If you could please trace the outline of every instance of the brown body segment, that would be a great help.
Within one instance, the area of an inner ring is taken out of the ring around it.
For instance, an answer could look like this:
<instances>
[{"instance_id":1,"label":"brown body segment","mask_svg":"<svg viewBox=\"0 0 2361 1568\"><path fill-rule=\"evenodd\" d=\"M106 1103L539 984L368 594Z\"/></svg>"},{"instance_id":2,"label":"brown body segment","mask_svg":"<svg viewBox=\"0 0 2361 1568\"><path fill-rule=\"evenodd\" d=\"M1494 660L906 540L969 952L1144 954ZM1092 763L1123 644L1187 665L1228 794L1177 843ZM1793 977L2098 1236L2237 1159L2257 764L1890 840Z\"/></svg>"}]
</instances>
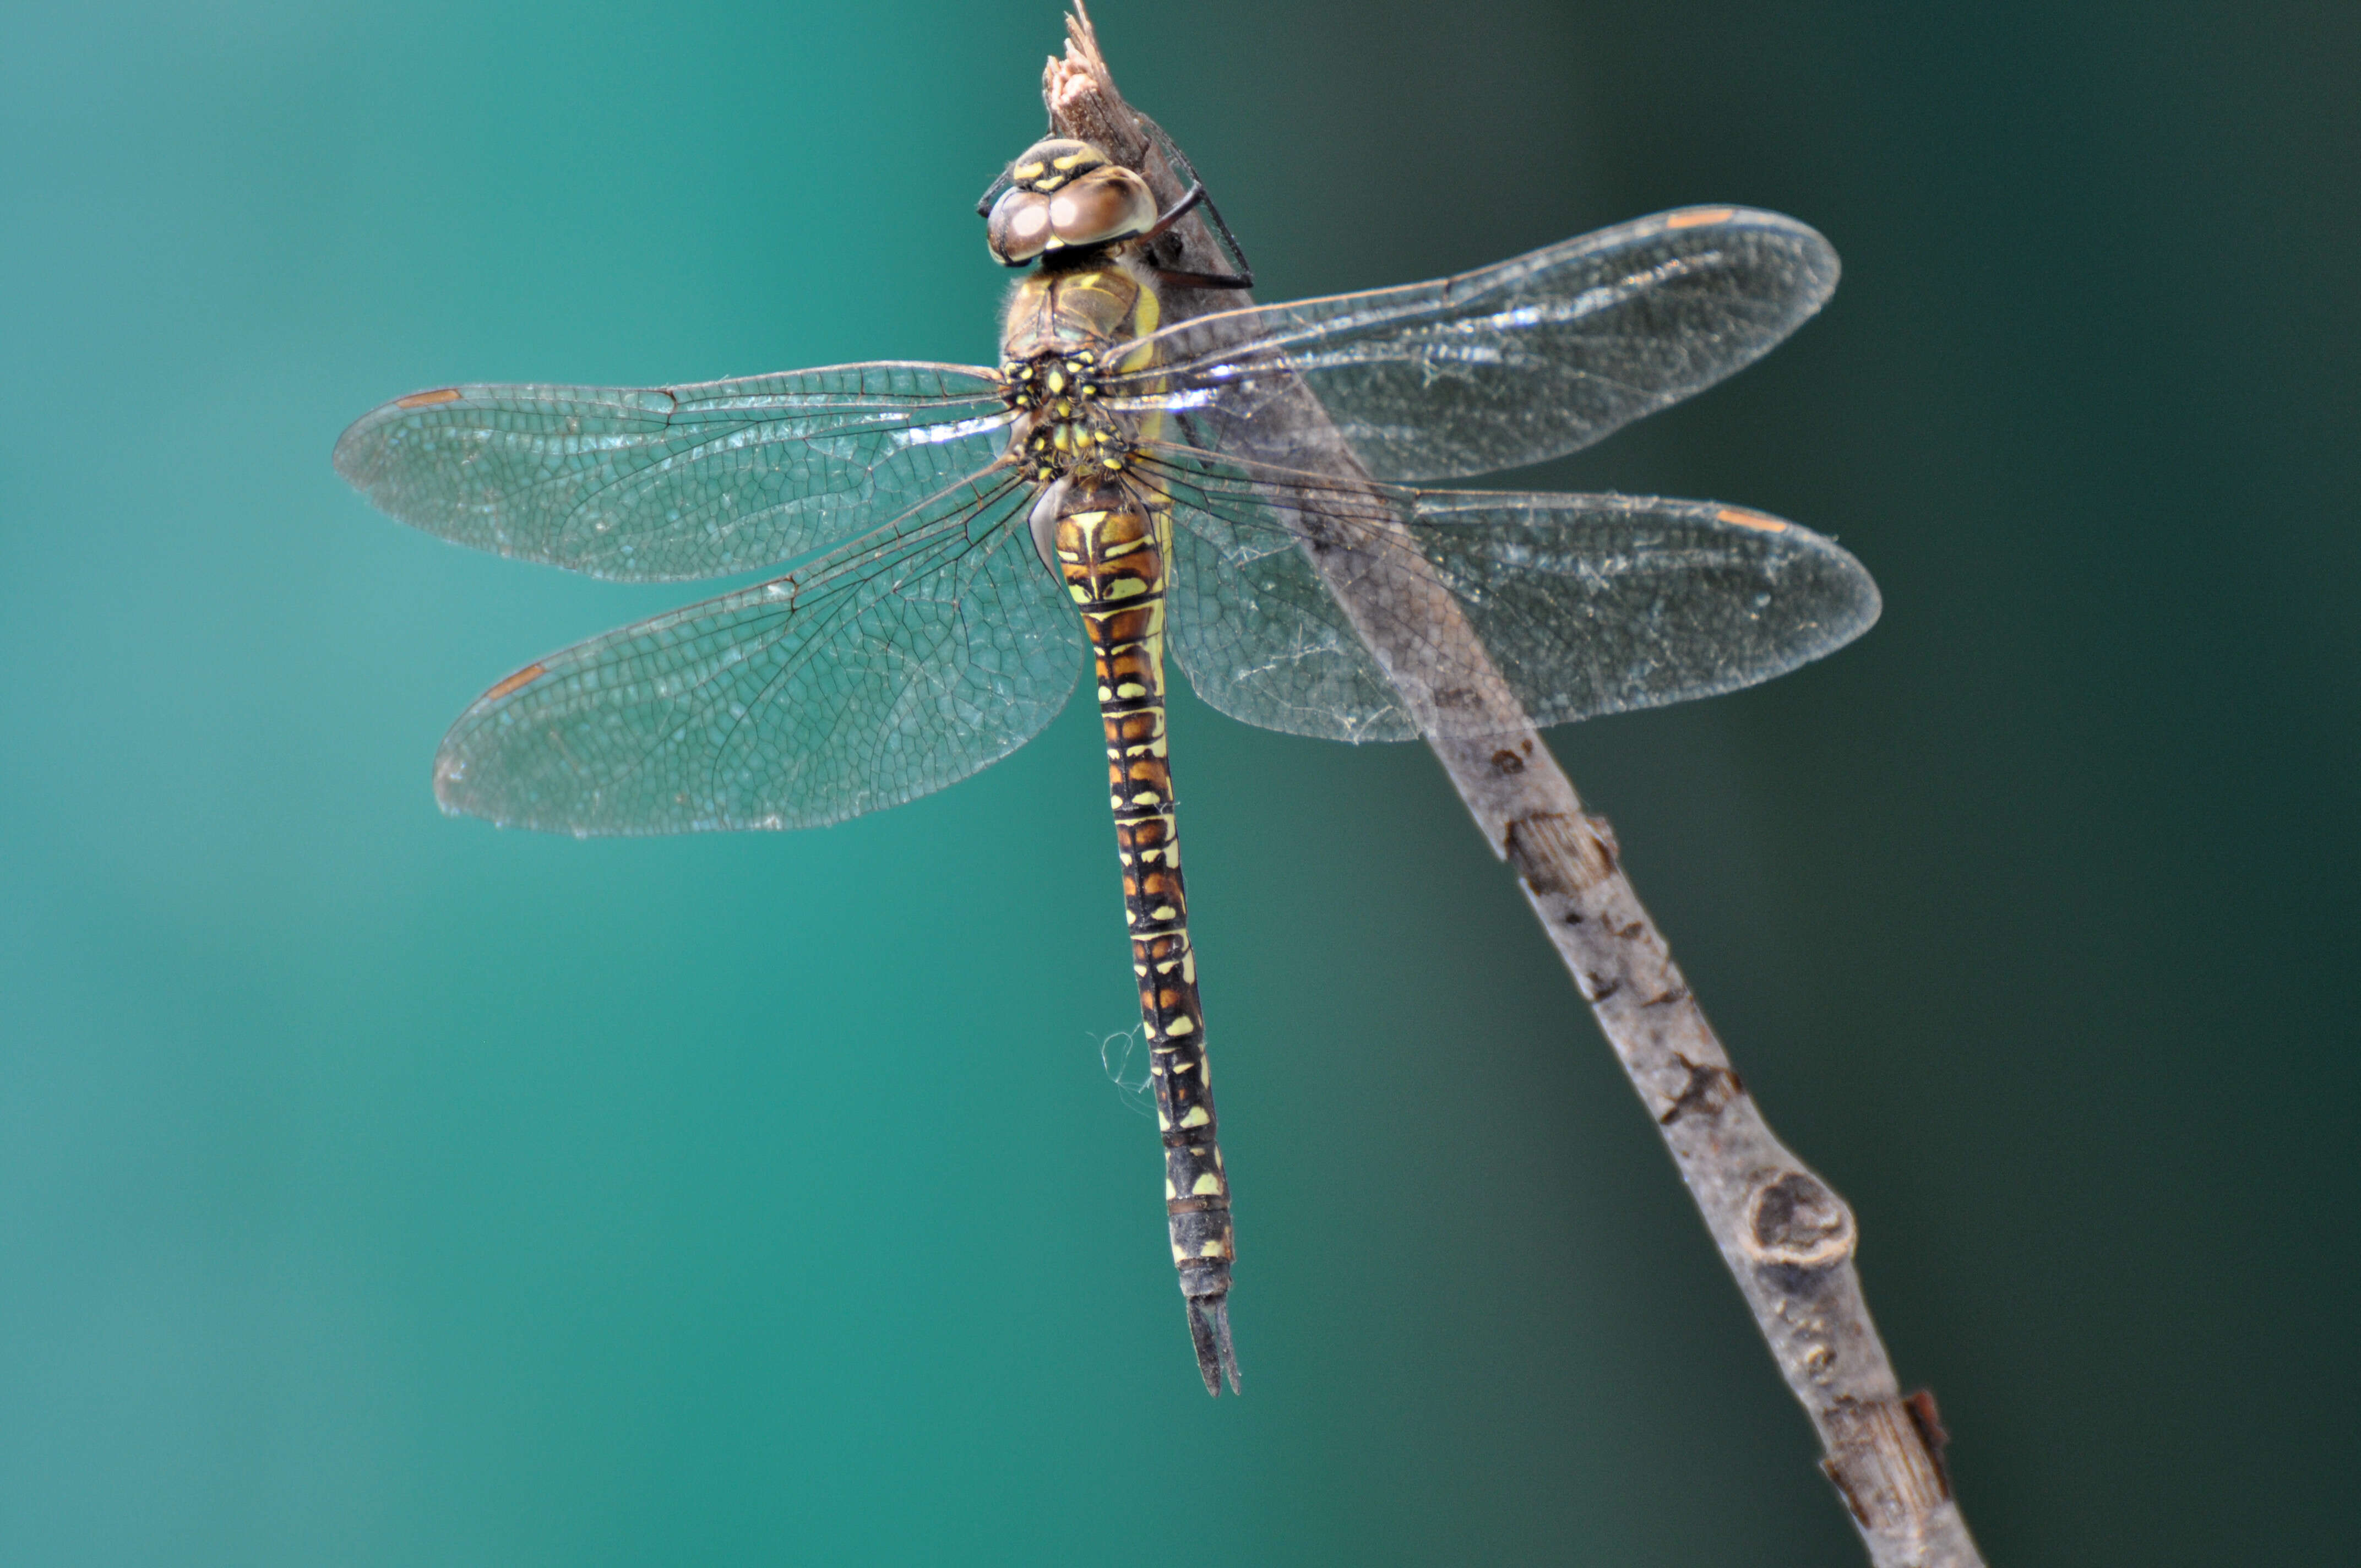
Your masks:
<instances>
[{"instance_id":1,"label":"brown body segment","mask_svg":"<svg viewBox=\"0 0 2361 1568\"><path fill-rule=\"evenodd\" d=\"M1176 827L1161 665L1170 521L1118 477L1074 489L1055 527L1057 566L1082 614L1093 656L1129 932L1165 1155L1170 1240L1208 1386L1217 1391L1223 1372L1237 1387L1224 1310L1235 1246L1227 1185L1219 1147Z\"/></svg>"}]
</instances>

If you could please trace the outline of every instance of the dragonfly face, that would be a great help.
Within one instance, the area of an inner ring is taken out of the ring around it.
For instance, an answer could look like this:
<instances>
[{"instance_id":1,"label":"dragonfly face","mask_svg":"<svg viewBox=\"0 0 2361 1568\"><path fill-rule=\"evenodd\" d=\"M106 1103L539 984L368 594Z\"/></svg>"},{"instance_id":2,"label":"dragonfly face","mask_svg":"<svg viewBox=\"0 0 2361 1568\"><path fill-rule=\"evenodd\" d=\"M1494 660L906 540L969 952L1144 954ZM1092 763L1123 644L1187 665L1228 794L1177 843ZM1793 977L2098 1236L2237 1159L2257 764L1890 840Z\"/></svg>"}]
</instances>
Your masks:
<instances>
[{"instance_id":1,"label":"dragonfly face","mask_svg":"<svg viewBox=\"0 0 2361 1568\"><path fill-rule=\"evenodd\" d=\"M1503 680L1539 726L1735 690L1835 650L1876 619L1877 590L1859 564L1831 542L1773 517L1707 501L1407 488L1571 453L1750 364L1816 311L1836 282L1834 252L1793 219L1728 206L1664 213L1444 280L1159 323L1159 288L1237 287L1244 277L1158 273L1141 253L1202 191L1158 216L1138 178L1082 142L1030 148L988 206L993 253L1009 266L1043 263L1011 291L998 367L882 361L658 389L473 385L410 395L362 417L337 444L337 469L393 516L463 543L615 579L669 581L775 567L764 581L553 652L493 685L456 721L436 758L434 787L445 810L574 836L814 827L915 798L991 764L1045 729L1087 667L1095 674L1132 954L1161 1122L1170 1238L1202 1375L1235 1378L1224 1306L1235 1254L1229 1186L1215 1132L1172 800L1163 680L1168 652L1206 704L1238 719L1297 734L1357 741L1482 734L1439 694ZM1350 446L1358 474L1301 473L1282 441L1307 399ZM1430 637L1440 595L1485 648L1482 672L1457 664L1465 641ZM1324 585L1340 569L1369 587L1350 620Z\"/></svg>"},{"instance_id":2,"label":"dragonfly face","mask_svg":"<svg viewBox=\"0 0 2361 1568\"><path fill-rule=\"evenodd\" d=\"M1146 181L1137 173L1117 165L1095 145L1075 140L1051 137L1030 148L1010 167L1008 188L988 211L987 246L1003 265L1020 268L1051 252L1094 249L1145 235L1158 224L1158 205Z\"/></svg>"}]
</instances>

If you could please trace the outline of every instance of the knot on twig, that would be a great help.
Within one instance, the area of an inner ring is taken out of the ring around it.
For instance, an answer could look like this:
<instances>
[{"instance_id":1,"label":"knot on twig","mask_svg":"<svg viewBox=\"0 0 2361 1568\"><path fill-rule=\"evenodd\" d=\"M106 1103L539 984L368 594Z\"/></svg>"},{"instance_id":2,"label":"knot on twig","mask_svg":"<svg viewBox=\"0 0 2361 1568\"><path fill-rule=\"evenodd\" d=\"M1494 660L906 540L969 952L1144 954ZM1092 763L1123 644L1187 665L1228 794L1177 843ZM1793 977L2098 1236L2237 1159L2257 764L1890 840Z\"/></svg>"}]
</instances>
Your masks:
<instances>
[{"instance_id":1,"label":"knot on twig","mask_svg":"<svg viewBox=\"0 0 2361 1568\"><path fill-rule=\"evenodd\" d=\"M1820 1270L1850 1257L1857 1241L1854 1221L1849 1207L1828 1187L1807 1172L1788 1169L1759 1182L1749 1194L1740 1241L1747 1255L1760 1266Z\"/></svg>"},{"instance_id":2,"label":"knot on twig","mask_svg":"<svg viewBox=\"0 0 2361 1568\"><path fill-rule=\"evenodd\" d=\"M1684 1069L1687 1078L1681 1091L1658 1118L1660 1124L1668 1127L1689 1114L1718 1116L1722 1109L1745 1091L1738 1074L1725 1064L1694 1061L1675 1050L1674 1059ZM1649 1006L1664 1005L1687 999L1686 987L1651 1001Z\"/></svg>"}]
</instances>

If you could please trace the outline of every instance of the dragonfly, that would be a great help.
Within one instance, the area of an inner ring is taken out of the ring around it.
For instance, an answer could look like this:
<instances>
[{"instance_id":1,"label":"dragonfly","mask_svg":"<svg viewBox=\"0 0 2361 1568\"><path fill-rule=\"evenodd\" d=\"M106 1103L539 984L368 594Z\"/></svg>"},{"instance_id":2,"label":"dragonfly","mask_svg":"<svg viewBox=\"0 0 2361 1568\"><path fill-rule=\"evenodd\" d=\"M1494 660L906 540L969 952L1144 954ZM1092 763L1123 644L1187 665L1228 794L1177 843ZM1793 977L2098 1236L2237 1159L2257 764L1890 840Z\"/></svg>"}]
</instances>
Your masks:
<instances>
[{"instance_id":1,"label":"dragonfly","mask_svg":"<svg viewBox=\"0 0 2361 1568\"><path fill-rule=\"evenodd\" d=\"M1850 554L1802 526L1745 508L1662 498L1426 488L1573 452L1748 365L1816 312L1836 283L1835 253L1798 221L1743 207L1682 208L1437 281L1163 320L1175 289L1243 289L1252 275L1219 220L1237 272L1175 274L1155 265L1155 241L1202 199L1202 184L1162 212L1143 175L1092 144L1053 137L1027 148L985 194L987 248L1018 277L1004 311L998 366L884 361L642 389L470 383L401 396L357 420L335 448L337 471L392 517L462 544L622 582L776 575L536 659L492 685L455 722L434 760L434 788L445 811L574 836L808 828L911 800L990 765L1043 729L1088 669L1101 715L1126 916L1164 1156L1167 1234L1207 1391L1239 1387L1227 1305L1236 1249L1181 869L1167 724L1167 653L1210 707L1254 726L1347 741L1402 740L1480 721L1404 699L1405 679L1449 690L1466 644L1409 633L1364 640L1320 575L1345 561L1367 587L1360 614L1422 615L1439 584L1540 726L1727 692L1831 652L1876 619L1877 589ZM1312 398L1349 447L1357 473L1293 467L1269 432Z\"/></svg>"}]
</instances>

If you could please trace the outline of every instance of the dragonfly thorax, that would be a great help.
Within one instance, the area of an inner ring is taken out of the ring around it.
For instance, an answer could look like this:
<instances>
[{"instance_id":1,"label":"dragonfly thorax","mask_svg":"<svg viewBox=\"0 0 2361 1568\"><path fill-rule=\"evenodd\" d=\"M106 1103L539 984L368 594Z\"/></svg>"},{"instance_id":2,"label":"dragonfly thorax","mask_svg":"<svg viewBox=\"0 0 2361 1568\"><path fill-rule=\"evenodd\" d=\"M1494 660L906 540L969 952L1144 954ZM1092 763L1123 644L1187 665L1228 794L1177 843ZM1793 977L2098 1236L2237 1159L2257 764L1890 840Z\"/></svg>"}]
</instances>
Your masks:
<instances>
[{"instance_id":1,"label":"dragonfly thorax","mask_svg":"<svg viewBox=\"0 0 2361 1568\"><path fill-rule=\"evenodd\" d=\"M1159 316L1156 294L1122 267L1105 266L1029 275L1012 291L1003 332L1002 397L1019 416L1012 430L1009 454L1027 478L1046 481L1072 476L1116 474L1123 468L1135 443L1131 422L1107 408L1102 397L1105 379L1136 371L1153 357L1138 345L1154 332Z\"/></svg>"},{"instance_id":2,"label":"dragonfly thorax","mask_svg":"<svg viewBox=\"0 0 2361 1568\"><path fill-rule=\"evenodd\" d=\"M1052 413L1059 418L1071 418L1075 409L1098 398L1100 371L1095 352L1084 348L1068 354L1046 353L1028 359L1010 361L1003 365L1004 397L1018 411Z\"/></svg>"},{"instance_id":3,"label":"dragonfly thorax","mask_svg":"<svg viewBox=\"0 0 2361 1568\"><path fill-rule=\"evenodd\" d=\"M1026 360L1014 360L1003 366L1004 397L1020 414L1013 428L1010 453L1026 479L1042 483L1071 477L1077 479L1113 476L1122 471L1134 445L1129 432L1099 400L1099 366L1094 352L1086 349L1065 354L1045 353Z\"/></svg>"}]
</instances>

